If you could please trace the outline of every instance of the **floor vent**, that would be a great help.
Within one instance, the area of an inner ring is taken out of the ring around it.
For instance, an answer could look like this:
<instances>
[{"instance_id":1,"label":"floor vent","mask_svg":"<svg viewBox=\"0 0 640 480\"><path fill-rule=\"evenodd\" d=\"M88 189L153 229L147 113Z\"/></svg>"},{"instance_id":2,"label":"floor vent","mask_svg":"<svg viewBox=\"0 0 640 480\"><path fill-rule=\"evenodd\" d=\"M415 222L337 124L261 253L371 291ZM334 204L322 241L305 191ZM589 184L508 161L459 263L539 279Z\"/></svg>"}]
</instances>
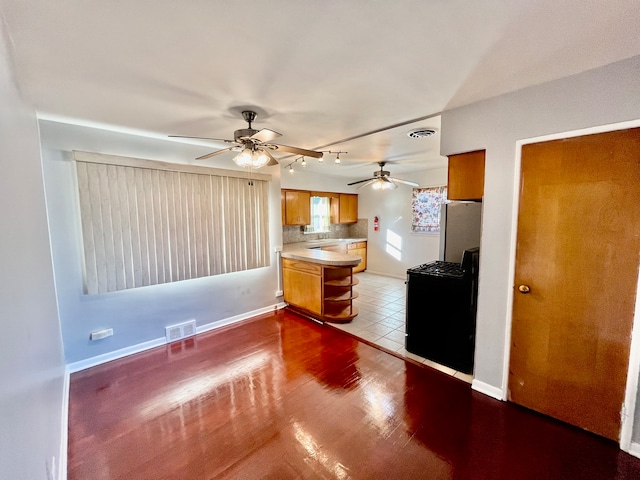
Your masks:
<instances>
[{"instance_id":1,"label":"floor vent","mask_svg":"<svg viewBox=\"0 0 640 480\"><path fill-rule=\"evenodd\" d=\"M165 327L166 339L167 343L173 342L179 340L192 336L196 334L196 320L191 320L183 323Z\"/></svg>"}]
</instances>

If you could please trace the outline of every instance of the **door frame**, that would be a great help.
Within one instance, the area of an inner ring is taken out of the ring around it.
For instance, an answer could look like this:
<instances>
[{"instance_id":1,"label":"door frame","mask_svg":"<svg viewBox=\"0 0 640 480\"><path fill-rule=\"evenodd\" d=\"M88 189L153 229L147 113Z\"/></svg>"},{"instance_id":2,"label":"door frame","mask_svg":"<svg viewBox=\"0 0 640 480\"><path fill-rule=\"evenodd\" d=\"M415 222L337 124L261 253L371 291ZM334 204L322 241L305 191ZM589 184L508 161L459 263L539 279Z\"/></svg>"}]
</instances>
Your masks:
<instances>
[{"instance_id":1,"label":"door frame","mask_svg":"<svg viewBox=\"0 0 640 480\"><path fill-rule=\"evenodd\" d=\"M512 317L513 311L515 272L518 216L520 197L521 164L522 160L522 147L528 144L577 137L586 135L640 127L640 119L617 123L546 135L517 140L516 144L513 192L514 192L512 209L509 271L510 287L507 293L507 309L505 335L502 387L502 400L506 402L508 394L508 384L511 348ZM636 294L628 370L623 407L621 416L620 449L640 458L640 443L632 443L633 429L636 403L639 387L638 378L640 374L640 275L639 275Z\"/></svg>"}]
</instances>

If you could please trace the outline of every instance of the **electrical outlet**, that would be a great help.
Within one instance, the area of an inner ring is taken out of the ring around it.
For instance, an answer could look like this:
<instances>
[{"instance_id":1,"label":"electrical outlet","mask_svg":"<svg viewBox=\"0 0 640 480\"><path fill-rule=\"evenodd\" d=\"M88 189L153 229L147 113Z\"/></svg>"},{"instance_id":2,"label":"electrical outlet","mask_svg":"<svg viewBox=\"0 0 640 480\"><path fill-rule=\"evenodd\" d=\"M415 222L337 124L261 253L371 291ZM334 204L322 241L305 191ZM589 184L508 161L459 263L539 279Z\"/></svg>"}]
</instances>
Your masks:
<instances>
[{"instance_id":1,"label":"electrical outlet","mask_svg":"<svg viewBox=\"0 0 640 480\"><path fill-rule=\"evenodd\" d=\"M166 327L165 328L166 339L168 343L192 336L196 334L196 320L190 320L190 321Z\"/></svg>"},{"instance_id":2,"label":"electrical outlet","mask_svg":"<svg viewBox=\"0 0 640 480\"><path fill-rule=\"evenodd\" d=\"M113 335L113 330L114 329L110 328L109 329L105 329L97 331L91 332L90 336L90 340L94 341L97 340L103 339Z\"/></svg>"}]
</instances>

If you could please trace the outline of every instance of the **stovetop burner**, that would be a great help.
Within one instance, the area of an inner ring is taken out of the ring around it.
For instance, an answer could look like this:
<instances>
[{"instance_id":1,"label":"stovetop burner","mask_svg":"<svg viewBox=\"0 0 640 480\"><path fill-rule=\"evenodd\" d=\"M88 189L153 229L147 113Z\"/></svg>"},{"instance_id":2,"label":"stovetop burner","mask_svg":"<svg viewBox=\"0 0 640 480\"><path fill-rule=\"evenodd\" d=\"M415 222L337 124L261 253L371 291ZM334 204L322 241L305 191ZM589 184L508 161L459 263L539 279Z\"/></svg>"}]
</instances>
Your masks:
<instances>
[{"instance_id":1,"label":"stovetop burner","mask_svg":"<svg viewBox=\"0 0 640 480\"><path fill-rule=\"evenodd\" d=\"M408 273L416 273L436 276L461 278L465 276L465 271L460 264L452 262L434 261L414 267L408 270Z\"/></svg>"}]
</instances>

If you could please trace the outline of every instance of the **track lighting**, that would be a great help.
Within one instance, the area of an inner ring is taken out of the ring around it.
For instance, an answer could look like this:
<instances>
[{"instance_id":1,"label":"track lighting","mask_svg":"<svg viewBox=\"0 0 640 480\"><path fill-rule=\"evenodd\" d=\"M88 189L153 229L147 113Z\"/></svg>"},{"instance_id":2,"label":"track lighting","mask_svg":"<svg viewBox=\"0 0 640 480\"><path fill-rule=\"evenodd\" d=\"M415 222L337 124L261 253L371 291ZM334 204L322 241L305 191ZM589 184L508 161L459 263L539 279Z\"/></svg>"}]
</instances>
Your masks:
<instances>
[{"instance_id":1,"label":"track lighting","mask_svg":"<svg viewBox=\"0 0 640 480\"><path fill-rule=\"evenodd\" d=\"M338 151L337 156L335 160L335 164L340 164L341 162L341 161L339 156L341 152L339 152Z\"/></svg>"},{"instance_id":2,"label":"track lighting","mask_svg":"<svg viewBox=\"0 0 640 480\"><path fill-rule=\"evenodd\" d=\"M292 164L290 164L289 167L289 174L294 174L294 171L292 167Z\"/></svg>"}]
</instances>

